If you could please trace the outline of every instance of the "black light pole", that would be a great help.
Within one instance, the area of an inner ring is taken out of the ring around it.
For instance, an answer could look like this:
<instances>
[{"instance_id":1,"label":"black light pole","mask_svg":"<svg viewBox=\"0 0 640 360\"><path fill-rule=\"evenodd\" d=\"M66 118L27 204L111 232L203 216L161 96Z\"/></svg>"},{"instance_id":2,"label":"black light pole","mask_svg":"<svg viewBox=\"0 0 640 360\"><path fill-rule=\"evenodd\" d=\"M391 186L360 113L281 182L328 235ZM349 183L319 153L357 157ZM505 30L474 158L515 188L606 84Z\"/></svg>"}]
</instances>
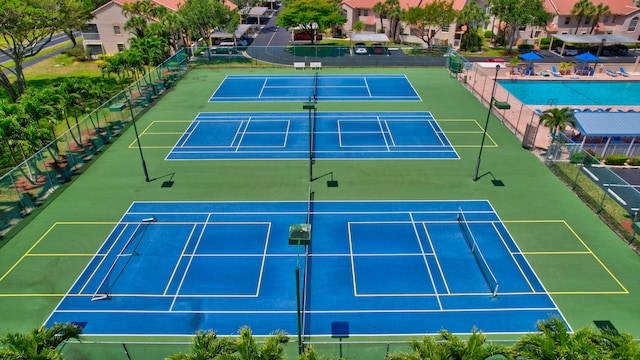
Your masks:
<instances>
[{"instance_id":1,"label":"black light pole","mask_svg":"<svg viewBox=\"0 0 640 360\"><path fill-rule=\"evenodd\" d=\"M309 182L313 181L312 167L313 161L313 136L314 128L313 124L312 111L316 111L316 103L309 98L308 102L303 103L303 111L304 109L308 110L309 137Z\"/></svg>"},{"instance_id":2,"label":"black light pole","mask_svg":"<svg viewBox=\"0 0 640 360\"><path fill-rule=\"evenodd\" d=\"M491 114L491 110L495 100L494 98L497 82L497 77L501 66L496 64L496 70L493 87L489 104L487 116L486 121L484 128L482 139L478 156L474 174L473 181L477 181L479 169L481 161L481 157L486 136L487 130L488 125ZM501 103L501 108L506 108L504 109L510 108L509 104Z\"/></svg>"},{"instance_id":3,"label":"black light pole","mask_svg":"<svg viewBox=\"0 0 640 360\"><path fill-rule=\"evenodd\" d=\"M135 116L133 112L133 108L131 100L127 96L127 100L129 107L132 119L136 140L140 155L141 159L146 182L150 182L145 160L144 159L142 150L140 142L138 130L136 125Z\"/></svg>"}]
</instances>

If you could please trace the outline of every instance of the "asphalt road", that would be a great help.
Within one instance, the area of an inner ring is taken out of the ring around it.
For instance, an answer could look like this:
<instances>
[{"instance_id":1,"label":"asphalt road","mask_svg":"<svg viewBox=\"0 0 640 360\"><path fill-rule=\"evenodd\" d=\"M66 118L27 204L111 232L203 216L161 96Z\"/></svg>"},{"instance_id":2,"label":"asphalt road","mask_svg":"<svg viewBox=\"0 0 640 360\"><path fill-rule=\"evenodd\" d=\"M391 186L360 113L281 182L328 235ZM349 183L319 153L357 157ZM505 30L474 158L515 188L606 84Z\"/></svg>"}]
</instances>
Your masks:
<instances>
[{"instance_id":1,"label":"asphalt road","mask_svg":"<svg viewBox=\"0 0 640 360\"><path fill-rule=\"evenodd\" d=\"M62 48L64 49L59 49L50 53L33 58L29 58L24 62L23 66L27 67L38 62L45 60L63 52L67 48ZM66 42L70 41L67 35L63 33L53 35L52 40L42 49L44 50L48 48L53 47ZM3 54L0 54L0 64L10 61L9 57ZM81 37L81 33L78 30L73 33L76 38ZM5 75L9 71L5 70Z\"/></svg>"}]
</instances>

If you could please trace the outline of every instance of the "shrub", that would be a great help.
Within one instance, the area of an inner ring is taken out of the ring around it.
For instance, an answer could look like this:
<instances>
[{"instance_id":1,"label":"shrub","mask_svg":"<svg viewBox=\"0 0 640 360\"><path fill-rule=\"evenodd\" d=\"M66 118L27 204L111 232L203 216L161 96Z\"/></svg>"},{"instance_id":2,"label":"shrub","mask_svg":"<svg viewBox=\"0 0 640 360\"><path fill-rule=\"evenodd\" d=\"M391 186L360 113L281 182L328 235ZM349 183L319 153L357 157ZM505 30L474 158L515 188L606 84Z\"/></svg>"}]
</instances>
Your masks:
<instances>
[{"instance_id":1,"label":"shrub","mask_svg":"<svg viewBox=\"0 0 640 360\"><path fill-rule=\"evenodd\" d=\"M584 159L585 156L580 152L575 152L571 154L570 158L570 162L574 164L582 163Z\"/></svg>"},{"instance_id":2,"label":"shrub","mask_svg":"<svg viewBox=\"0 0 640 360\"><path fill-rule=\"evenodd\" d=\"M487 39L492 37L493 33L491 30L488 30L484 31L484 35L483 33L484 38L488 38Z\"/></svg>"},{"instance_id":3,"label":"shrub","mask_svg":"<svg viewBox=\"0 0 640 360\"><path fill-rule=\"evenodd\" d=\"M612 155L607 155L605 158L605 163L608 165L624 165L627 160L628 160L628 156L624 154L610 154Z\"/></svg>"},{"instance_id":4,"label":"shrub","mask_svg":"<svg viewBox=\"0 0 640 360\"><path fill-rule=\"evenodd\" d=\"M81 45L77 45L72 48L68 49L63 52L64 54L74 58L77 61L86 61L88 58L87 54L87 50L82 46Z\"/></svg>"},{"instance_id":5,"label":"shrub","mask_svg":"<svg viewBox=\"0 0 640 360\"><path fill-rule=\"evenodd\" d=\"M499 46L504 46L507 42L506 38L504 36L500 36L495 38L495 44Z\"/></svg>"},{"instance_id":6,"label":"shrub","mask_svg":"<svg viewBox=\"0 0 640 360\"><path fill-rule=\"evenodd\" d=\"M522 43L524 44L520 44L516 47L520 50L524 50L522 51L528 50L532 50L534 45L530 44Z\"/></svg>"},{"instance_id":7,"label":"shrub","mask_svg":"<svg viewBox=\"0 0 640 360\"><path fill-rule=\"evenodd\" d=\"M633 157L629 157L628 161L627 159L627 164L633 166L640 166L640 156L631 156Z\"/></svg>"},{"instance_id":8,"label":"shrub","mask_svg":"<svg viewBox=\"0 0 640 360\"><path fill-rule=\"evenodd\" d=\"M541 39L540 40L540 48L548 48L551 42L551 39L549 38L543 38Z\"/></svg>"}]
</instances>

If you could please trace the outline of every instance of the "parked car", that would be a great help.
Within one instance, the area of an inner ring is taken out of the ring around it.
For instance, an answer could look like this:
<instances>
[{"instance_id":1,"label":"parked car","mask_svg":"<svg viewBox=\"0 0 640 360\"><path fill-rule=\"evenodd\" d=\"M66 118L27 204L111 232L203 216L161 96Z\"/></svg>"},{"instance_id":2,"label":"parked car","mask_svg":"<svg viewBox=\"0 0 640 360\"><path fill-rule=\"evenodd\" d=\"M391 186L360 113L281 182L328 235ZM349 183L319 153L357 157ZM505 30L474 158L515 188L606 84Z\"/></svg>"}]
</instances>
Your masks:
<instances>
[{"instance_id":1,"label":"parked car","mask_svg":"<svg viewBox=\"0 0 640 360\"><path fill-rule=\"evenodd\" d=\"M234 54L238 52L238 50L233 42L222 42L217 45L212 47L211 49L211 53L214 54Z\"/></svg>"},{"instance_id":2,"label":"parked car","mask_svg":"<svg viewBox=\"0 0 640 360\"><path fill-rule=\"evenodd\" d=\"M386 49L383 45L379 44L373 44L372 47L372 53L375 54L382 55L386 54Z\"/></svg>"},{"instance_id":3,"label":"parked car","mask_svg":"<svg viewBox=\"0 0 640 360\"><path fill-rule=\"evenodd\" d=\"M617 52L615 53L619 56L624 56L628 55L629 51L627 46L620 44L614 44L616 45L612 45L612 48Z\"/></svg>"},{"instance_id":4,"label":"parked car","mask_svg":"<svg viewBox=\"0 0 640 360\"><path fill-rule=\"evenodd\" d=\"M299 41L297 40L304 41L309 41L312 39L311 38L307 33L303 32L295 32L294 35L294 41ZM317 41L322 40L322 34L316 34L315 36L315 40Z\"/></svg>"},{"instance_id":5,"label":"parked car","mask_svg":"<svg viewBox=\"0 0 640 360\"><path fill-rule=\"evenodd\" d=\"M506 60L502 58L489 58L485 61L488 62L502 63L506 62Z\"/></svg>"},{"instance_id":6,"label":"parked car","mask_svg":"<svg viewBox=\"0 0 640 360\"><path fill-rule=\"evenodd\" d=\"M354 46L354 53L360 55L364 55L368 54L368 51L365 43L356 43Z\"/></svg>"},{"instance_id":7,"label":"parked car","mask_svg":"<svg viewBox=\"0 0 640 360\"><path fill-rule=\"evenodd\" d=\"M578 48L571 46L565 46L564 51L563 53L562 50L562 46L558 46L557 48L556 46L556 52L559 54L563 56L575 56L579 54L580 52Z\"/></svg>"}]
</instances>

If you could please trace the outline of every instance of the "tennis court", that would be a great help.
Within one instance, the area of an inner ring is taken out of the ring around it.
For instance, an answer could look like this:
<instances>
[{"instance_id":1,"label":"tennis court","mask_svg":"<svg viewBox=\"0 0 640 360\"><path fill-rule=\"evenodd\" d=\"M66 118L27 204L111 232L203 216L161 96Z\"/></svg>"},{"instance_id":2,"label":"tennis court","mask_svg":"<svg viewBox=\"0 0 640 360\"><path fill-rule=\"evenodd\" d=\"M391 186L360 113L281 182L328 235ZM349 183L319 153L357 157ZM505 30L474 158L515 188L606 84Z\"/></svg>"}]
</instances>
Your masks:
<instances>
[{"instance_id":1,"label":"tennis court","mask_svg":"<svg viewBox=\"0 0 640 360\"><path fill-rule=\"evenodd\" d=\"M380 75L319 75L279 75L257 76L231 75L226 77L210 98L208 102L261 101L280 101L284 102L313 100L322 101L421 101L420 97L405 75L384 74Z\"/></svg>"},{"instance_id":2,"label":"tennis court","mask_svg":"<svg viewBox=\"0 0 640 360\"><path fill-rule=\"evenodd\" d=\"M241 325L249 325L256 334L269 335L275 325L292 334L296 333L296 266L300 269L301 292L305 336L331 335L332 324L347 323L351 335L393 335L435 333L444 328L454 332L465 332L476 326L488 333L520 333L534 330L535 322L550 315L562 315L488 201L423 201L303 202L135 202L128 210L47 321L49 325L55 322L75 322L84 325L84 334L146 334L189 335L200 329L215 329L222 334L233 334ZM289 225L306 223L309 215L312 227L311 246L288 245Z\"/></svg>"},{"instance_id":3,"label":"tennis court","mask_svg":"<svg viewBox=\"0 0 640 360\"><path fill-rule=\"evenodd\" d=\"M283 112L259 113L200 113L189 126L167 156L166 160L204 160L305 159L310 157L310 142L312 142L313 157L320 159L459 159L458 155L439 125L430 112L320 112L311 114L306 112Z\"/></svg>"}]
</instances>

